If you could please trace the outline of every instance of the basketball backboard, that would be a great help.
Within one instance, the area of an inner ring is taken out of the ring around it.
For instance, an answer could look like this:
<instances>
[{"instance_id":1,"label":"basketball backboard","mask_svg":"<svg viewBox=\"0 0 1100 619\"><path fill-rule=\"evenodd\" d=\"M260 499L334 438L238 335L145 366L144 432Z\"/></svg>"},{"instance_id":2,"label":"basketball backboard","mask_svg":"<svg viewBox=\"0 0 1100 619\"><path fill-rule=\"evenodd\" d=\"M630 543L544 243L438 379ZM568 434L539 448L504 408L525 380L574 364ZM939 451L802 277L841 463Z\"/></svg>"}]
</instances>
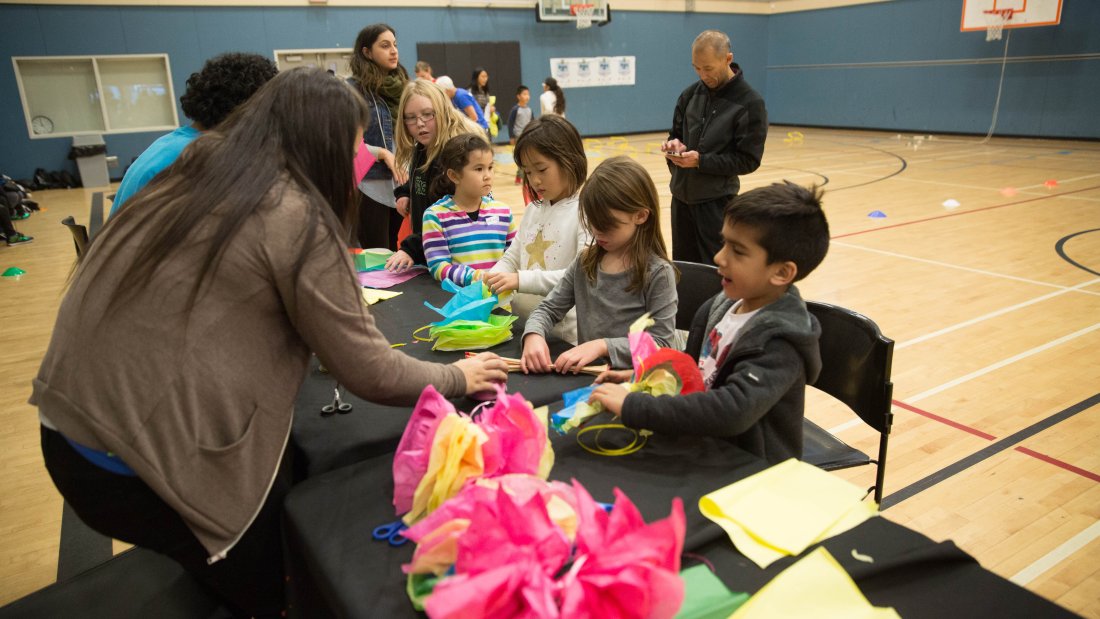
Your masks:
<instances>
[{"instance_id":1,"label":"basketball backboard","mask_svg":"<svg viewBox=\"0 0 1100 619\"><path fill-rule=\"evenodd\" d=\"M1062 0L963 0L963 10L960 30L964 32L977 31L986 31L990 25L991 20L1005 18L1003 28L1017 28L1056 25L1060 23Z\"/></svg>"},{"instance_id":2,"label":"basketball backboard","mask_svg":"<svg viewBox=\"0 0 1100 619\"><path fill-rule=\"evenodd\" d=\"M538 22L578 22L587 21L591 24L601 25L610 20L610 9L607 0L538 0L536 9Z\"/></svg>"}]
</instances>

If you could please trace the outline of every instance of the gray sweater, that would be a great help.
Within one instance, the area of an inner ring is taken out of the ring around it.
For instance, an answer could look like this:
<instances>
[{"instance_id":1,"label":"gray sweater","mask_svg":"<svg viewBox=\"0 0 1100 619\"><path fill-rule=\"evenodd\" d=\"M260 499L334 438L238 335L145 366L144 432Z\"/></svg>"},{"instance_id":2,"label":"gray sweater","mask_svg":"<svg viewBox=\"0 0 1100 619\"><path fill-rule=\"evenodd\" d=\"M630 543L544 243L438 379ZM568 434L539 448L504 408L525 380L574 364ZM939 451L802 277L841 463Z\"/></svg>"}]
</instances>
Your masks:
<instances>
[{"instance_id":1,"label":"gray sweater","mask_svg":"<svg viewBox=\"0 0 1100 619\"><path fill-rule=\"evenodd\" d=\"M820 325L808 311L796 288L792 285L786 294L763 308L745 324L725 362L718 369L711 389L683 396L651 396L640 392L627 395L621 417L625 426L661 433L702 435L728 437L744 449L774 464L802 454L802 430L806 384L815 381L821 369L819 346ZM686 351L697 359L705 339L734 303L720 293L703 305L694 316Z\"/></svg>"},{"instance_id":2,"label":"gray sweater","mask_svg":"<svg viewBox=\"0 0 1100 619\"><path fill-rule=\"evenodd\" d=\"M647 311L656 323L648 330L659 346L669 346L674 334L677 299L675 271L670 261L655 256L651 257L647 274L647 284L643 290L626 291L632 275L631 271L613 274L598 271L595 284L590 284L581 265L582 252L567 269L558 284L528 317L523 335L534 333L547 337L554 325L561 321L570 309L576 305L578 344L602 338L606 341L612 368L632 368L627 334L631 324Z\"/></svg>"}]
</instances>

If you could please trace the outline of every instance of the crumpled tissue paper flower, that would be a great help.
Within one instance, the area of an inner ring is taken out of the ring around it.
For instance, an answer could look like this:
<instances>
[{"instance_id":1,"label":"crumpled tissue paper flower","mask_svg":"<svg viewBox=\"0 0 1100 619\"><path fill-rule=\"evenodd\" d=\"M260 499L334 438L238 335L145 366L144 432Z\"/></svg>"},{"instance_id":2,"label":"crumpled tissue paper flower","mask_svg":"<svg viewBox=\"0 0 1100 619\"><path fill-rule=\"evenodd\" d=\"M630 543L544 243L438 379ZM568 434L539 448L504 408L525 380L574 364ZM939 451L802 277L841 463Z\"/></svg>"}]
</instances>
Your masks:
<instances>
[{"instance_id":1,"label":"crumpled tissue paper flower","mask_svg":"<svg viewBox=\"0 0 1100 619\"><path fill-rule=\"evenodd\" d=\"M414 523L439 507L442 503L456 494L471 479L518 473L547 477L554 463L544 416L534 411L529 403L520 394L507 394L502 387L497 387L497 399L475 416L461 414L429 385L421 395L403 435L394 458L394 507L408 525Z\"/></svg>"}]
</instances>

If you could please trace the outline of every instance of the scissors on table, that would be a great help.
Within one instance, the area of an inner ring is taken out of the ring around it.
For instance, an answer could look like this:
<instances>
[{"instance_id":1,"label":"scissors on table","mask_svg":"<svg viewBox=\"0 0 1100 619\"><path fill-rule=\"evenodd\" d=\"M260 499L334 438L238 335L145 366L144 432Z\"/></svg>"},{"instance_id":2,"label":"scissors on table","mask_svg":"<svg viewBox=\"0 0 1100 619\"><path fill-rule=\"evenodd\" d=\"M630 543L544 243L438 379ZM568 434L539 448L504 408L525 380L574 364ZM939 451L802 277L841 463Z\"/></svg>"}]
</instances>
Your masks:
<instances>
[{"instance_id":1,"label":"scissors on table","mask_svg":"<svg viewBox=\"0 0 1100 619\"><path fill-rule=\"evenodd\" d=\"M408 528L403 521L398 520L377 527L373 530L372 535L373 539L377 541L388 541L389 545L395 547L399 547L405 544L409 540L404 535L404 531Z\"/></svg>"},{"instance_id":2,"label":"scissors on table","mask_svg":"<svg viewBox=\"0 0 1100 619\"><path fill-rule=\"evenodd\" d=\"M339 389L339 385L337 385L334 390L334 398L331 404L325 405L321 408L321 416L328 416L335 413L346 414L352 411L352 404L342 401Z\"/></svg>"}]
</instances>

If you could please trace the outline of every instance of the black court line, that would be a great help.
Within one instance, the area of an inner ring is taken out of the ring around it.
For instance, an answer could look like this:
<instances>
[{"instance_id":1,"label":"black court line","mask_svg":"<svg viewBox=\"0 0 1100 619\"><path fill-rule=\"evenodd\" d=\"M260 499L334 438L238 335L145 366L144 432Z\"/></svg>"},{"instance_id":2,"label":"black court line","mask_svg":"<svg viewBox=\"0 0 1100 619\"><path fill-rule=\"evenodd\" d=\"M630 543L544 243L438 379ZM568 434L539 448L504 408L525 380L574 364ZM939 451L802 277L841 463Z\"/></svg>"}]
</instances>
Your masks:
<instances>
[{"instance_id":1,"label":"black court line","mask_svg":"<svg viewBox=\"0 0 1100 619\"><path fill-rule=\"evenodd\" d=\"M1088 233L1100 231L1100 227L1094 229L1086 230L1072 234L1062 238L1056 243L1055 248L1058 255L1063 259L1074 266L1094 275L1100 276L1100 272L1091 269L1073 260L1065 253L1064 248L1065 243L1071 239L1077 236Z\"/></svg>"},{"instance_id":2,"label":"black court line","mask_svg":"<svg viewBox=\"0 0 1100 619\"><path fill-rule=\"evenodd\" d=\"M900 490L884 497L880 508L884 510L910 498L923 491L928 489L949 478L978 464L992 456L1011 448L1024 440L1100 403L1100 392L1090 397L994 443L987 447Z\"/></svg>"},{"instance_id":3,"label":"black court line","mask_svg":"<svg viewBox=\"0 0 1100 619\"><path fill-rule=\"evenodd\" d=\"M890 151L874 147L857 144L848 143L840 141L822 139L820 141L858 148L862 148L879 152L895 158L900 161L900 167L890 174L861 183L830 189L833 193L843 190L860 187L883 181L898 175L907 169L908 163L904 157Z\"/></svg>"},{"instance_id":4,"label":"black court line","mask_svg":"<svg viewBox=\"0 0 1100 619\"><path fill-rule=\"evenodd\" d=\"M94 238L103 225L104 221L104 192L94 192L92 198L88 228L89 240Z\"/></svg>"},{"instance_id":5,"label":"black court line","mask_svg":"<svg viewBox=\"0 0 1100 619\"><path fill-rule=\"evenodd\" d=\"M113 554L112 540L88 527L76 514L66 501L63 508L58 559L57 578L58 582L71 578L112 558Z\"/></svg>"}]
</instances>

